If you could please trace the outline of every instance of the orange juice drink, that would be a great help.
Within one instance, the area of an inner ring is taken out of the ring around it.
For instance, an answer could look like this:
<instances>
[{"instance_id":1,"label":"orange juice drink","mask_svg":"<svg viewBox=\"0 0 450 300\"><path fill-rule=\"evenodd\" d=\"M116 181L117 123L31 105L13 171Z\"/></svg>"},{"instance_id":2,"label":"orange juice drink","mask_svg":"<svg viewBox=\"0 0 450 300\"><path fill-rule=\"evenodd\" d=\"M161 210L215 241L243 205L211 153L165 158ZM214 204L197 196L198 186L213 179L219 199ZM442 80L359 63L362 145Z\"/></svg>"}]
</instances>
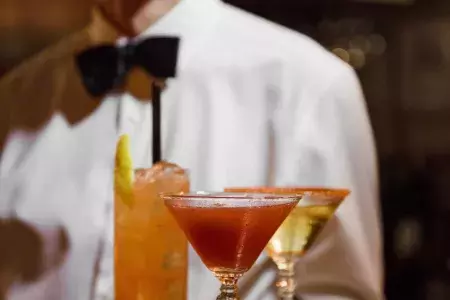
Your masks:
<instances>
[{"instance_id":1,"label":"orange juice drink","mask_svg":"<svg viewBox=\"0 0 450 300\"><path fill-rule=\"evenodd\" d=\"M118 182L116 172L115 217L115 300L185 300L187 287L187 240L160 198L158 193L165 192L189 192L189 180L186 171L175 165L165 162L156 163L152 168L133 170L131 178L127 183L132 185L127 189L123 183ZM122 173L124 169L123 162L116 162L116 166L122 164Z\"/></svg>"}]
</instances>

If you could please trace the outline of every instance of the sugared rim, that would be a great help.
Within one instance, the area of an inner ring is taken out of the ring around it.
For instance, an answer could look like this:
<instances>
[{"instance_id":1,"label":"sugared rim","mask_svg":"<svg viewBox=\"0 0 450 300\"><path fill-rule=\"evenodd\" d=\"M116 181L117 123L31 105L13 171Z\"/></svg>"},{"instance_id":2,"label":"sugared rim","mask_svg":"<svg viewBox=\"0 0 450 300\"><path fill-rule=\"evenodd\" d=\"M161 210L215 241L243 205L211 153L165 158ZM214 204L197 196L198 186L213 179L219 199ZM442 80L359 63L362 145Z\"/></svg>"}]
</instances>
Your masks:
<instances>
[{"instance_id":1,"label":"sugared rim","mask_svg":"<svg viewBox=\"0 0 450 300\"><path fill-rule=\"evenodd\" d=\"M275 195L272 193L261 193L257 192L253 193L245 192L210 192L198 191L200 192L176 193L159 193L160 197L164 200L200 200L207 201L208 199L213 200L221 199L240 200L265 200L276 201L297 200L301 199L302 195L298 194L295 195L291 194L279 195Z\"/></svg>"},{"instance_id":2,"label":"sugared rim","mask_svg":"<svg viewBox=\"0 0 450 300\"><path fill-rule=\"evenodd\" d=\"M274 194L281 195L289 195L312 196L337 197L341 198L345 198L350 194L350 190L346 189L342 189L321 187L269 187L260 186L258 187L233 187L225 188L225 192L254 193Z\"/></svg>"}]
</instances>

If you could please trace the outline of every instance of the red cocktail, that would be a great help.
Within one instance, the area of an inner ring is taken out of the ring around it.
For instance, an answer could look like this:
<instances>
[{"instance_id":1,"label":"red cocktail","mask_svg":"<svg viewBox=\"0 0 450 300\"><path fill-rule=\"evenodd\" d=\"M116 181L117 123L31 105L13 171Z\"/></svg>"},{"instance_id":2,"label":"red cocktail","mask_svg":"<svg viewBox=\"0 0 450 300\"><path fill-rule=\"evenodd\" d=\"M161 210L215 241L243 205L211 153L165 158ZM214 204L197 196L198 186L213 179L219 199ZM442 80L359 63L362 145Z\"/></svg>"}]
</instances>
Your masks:
<instances>
[{"instance_id":1,"label":"red cocktail","mask_svg":"<svg viewBox=\"0 0 450 300\"><path fill-rule=\"evenodd\" d=\"M165 203L185 233L188 239L205 264L222 283L221 294L217 299L238 299L236 285L238 280L253 264L277 229L297 204L300 198L299 196L279 196L259 194L225 193L195 193L193 194L184 194L162 195Z\"/></svg>"}]
</instances>

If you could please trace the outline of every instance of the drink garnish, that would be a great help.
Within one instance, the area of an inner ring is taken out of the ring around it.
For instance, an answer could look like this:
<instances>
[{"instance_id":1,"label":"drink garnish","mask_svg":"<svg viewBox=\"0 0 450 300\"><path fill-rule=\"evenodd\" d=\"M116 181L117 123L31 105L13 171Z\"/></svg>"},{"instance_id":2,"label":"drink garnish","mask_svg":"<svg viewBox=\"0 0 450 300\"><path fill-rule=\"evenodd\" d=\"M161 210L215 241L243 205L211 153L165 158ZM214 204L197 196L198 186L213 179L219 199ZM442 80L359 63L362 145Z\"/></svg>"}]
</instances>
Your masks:
<instances>
[{"instance_id":1,"label":"drink garnish","mask_svg":"<svg viewBox=\"0 0 450 300\"><path fill-rule=\"evenodd\" d=\"M134 180L134 172L132 159L130 151L130 138L127 134L120 136L119 140L117 144L116 154L115 169L115 186L116 192L121 200L130 208L133 206L134 200L133 186Z\"/></svg>"}]
</instances>

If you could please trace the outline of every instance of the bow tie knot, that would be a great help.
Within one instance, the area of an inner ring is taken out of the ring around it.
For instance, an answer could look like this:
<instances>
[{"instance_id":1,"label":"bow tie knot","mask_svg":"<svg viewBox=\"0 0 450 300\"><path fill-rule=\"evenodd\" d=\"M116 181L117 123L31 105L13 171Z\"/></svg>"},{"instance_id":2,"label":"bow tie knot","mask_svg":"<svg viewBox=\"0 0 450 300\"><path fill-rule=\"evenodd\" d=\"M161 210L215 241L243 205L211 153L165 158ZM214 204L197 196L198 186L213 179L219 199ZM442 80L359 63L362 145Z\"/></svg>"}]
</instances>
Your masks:
<instances>
[{"instance_id":1,"label":"bow tie knot","mask_svg":"<svg viewBox=\"0 0 450 300\"><path fill-rule=\"evenodd\" d=\"M116 77L114 83L114 87L123 86L126 76L135 66L140 66L136 58L135 59L136 51L136 43L126 43L128 44L117 46L117 70Z\"/></svg>"},{"instance_id":2,"label":"bow tie knot","mask_svg":"<svg viewBox=\"0 0 450 300\"><path fill-rule=\"evenodd\" d=\"M124 45L122 45L117 47L118 53L118 57L119 61L123 61L125 66L130 67L137 63L135 58L134 57L136 54L136 47L137 47L136 43L128 43Z\"/></svg>"}]
</instances>

